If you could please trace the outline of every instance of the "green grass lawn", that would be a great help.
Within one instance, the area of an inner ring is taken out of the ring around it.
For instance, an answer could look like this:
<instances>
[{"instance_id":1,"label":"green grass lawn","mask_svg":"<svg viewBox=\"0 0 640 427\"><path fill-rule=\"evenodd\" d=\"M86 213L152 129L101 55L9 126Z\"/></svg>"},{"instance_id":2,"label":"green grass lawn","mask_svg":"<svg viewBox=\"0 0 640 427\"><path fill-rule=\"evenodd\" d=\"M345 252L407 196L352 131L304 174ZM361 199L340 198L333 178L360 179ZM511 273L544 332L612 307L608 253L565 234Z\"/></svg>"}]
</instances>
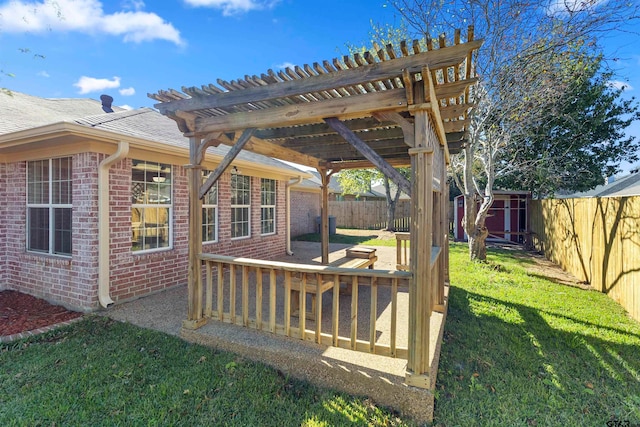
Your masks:
<instances>
[{"instance_id":1,"label":"green grass lawn","mask_svg":"<svg viewBox=\"0 0 640 427\"><path fill-rule=\"evenodd\" d=\"M231 354L184 342L178 338L96 316L60 330L28 340L0 346L0 426L115 426L160 426L169 425L198 426L262 426L405 425L391 412L380 409L364 398L358 398L315 387L307 383L288 378L278 371L237 357Z\"/></svg>"},{"instance_id":2,"label":"green grass lawn","mask_svg":"<svg viewBox=\"0 0 640 427\"><path fill-rule=\"evenodd\" d=\"M465 245L451 245L451 283L450 302L436 391L435 425L449 426L606 426L612 419L622 425L640 425L640 323L632 320L618 305L603 294L556 284L526 271L527 260L520 252L490 249L488 265L468 263ZM345 425L411 425L411 421L397 417L393 412L375 406L371 401L320 388L284 376L276 370L225 353L181 341L175 337L94 316L74 325L24 341L0 345L0 425L225 425L322 426ZM373 245L368 240L344 242Z\"/></svg>"},{"instance_id":3,"label":"green grass lawn","mask_svg":"<svg viewBox=\"0 0 640 427\"><path fill-rule=\"evenodd\" d=\"M640 323L631 319L619 305L603 294L553 283L525 270L527 261L520 252L490 249L487 265L468 263L467 246L456 244L451 246L451 283L450 302L437 384L436 423L449 426L491 425L502 426L528 425L549 426L606 426L608 421L613 425L640 425Z\"/></svg>"},{"instance_id":4,"label":"green grass lawn","mask_svg":"<svg viewBox=\"0 0 640 427\"><path fill-rule=\"evenodd\" d=\"M396 247L396 239L379 239L377 231L372 230L370 234L360 235L357 236L353 235L341 234L338 228L336 234L329 234L329 243L337 243L355 245L382 246L389 246ZM320 242L321 237L319 233L311 233L303 235L297 236L291 239L297 241L301 241Z\"/></svg>"}]
</instances>

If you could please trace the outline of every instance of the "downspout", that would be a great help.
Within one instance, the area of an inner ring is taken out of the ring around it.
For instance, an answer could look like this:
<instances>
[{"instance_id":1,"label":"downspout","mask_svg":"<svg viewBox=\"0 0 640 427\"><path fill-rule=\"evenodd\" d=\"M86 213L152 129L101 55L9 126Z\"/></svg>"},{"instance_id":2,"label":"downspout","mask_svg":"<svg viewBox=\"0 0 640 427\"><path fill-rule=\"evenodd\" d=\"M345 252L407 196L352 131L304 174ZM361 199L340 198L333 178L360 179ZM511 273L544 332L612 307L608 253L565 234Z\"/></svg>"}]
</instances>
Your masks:
<instances>
[{"instance_id":1,"label":"downspout","mask_svg":"<svg viewBox=\"0 0 640 427\"><path fill-rule=\"evenodd\" d=\"M99 234L98 265L99 269L98 274L98 292L99 302L102 307L106 308L114 303L110 296L110 254L109 193L109 170L110 166L126 157L129 151L129 143L120 141L116 152L102 161L99 165L98 174L98 220Z\"/></svg>"},{"instance_id":2,"label":"downspout","mask_svg":"<svg viewBox=\"0 0 640 427\"><path fill-rule=\"evenodd\" d=\"M295 181L287 182L286 187L286 254L290 256L294 254L291 249L291 233L290 228L291 224L290 215L291 210L290 205L290 187L299 184L303 180L303 176L299 176Z\"/></svg>"}]
</instances>

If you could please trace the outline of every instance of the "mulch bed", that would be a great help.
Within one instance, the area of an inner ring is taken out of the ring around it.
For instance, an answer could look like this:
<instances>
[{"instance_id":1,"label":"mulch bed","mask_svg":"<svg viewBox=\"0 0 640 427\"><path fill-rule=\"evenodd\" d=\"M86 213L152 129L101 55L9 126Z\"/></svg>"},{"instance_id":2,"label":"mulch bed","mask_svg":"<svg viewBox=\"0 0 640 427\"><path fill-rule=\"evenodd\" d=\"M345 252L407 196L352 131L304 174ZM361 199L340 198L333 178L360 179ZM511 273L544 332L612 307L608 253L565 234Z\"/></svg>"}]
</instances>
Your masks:
<instances>
[{"instance_id":1,"label":"mulch bed","mask_svg":"<svg viewBox=\"0 0 640 427\"><path fill-rule=\"evenodd\" d=\"M6 336L37 329L74 319L82 316L82 313L71 311L64 308L64 307L51 304L44 300L19 292L10 290L0 291L0 336Z\"/></svg>"}]
</instances>

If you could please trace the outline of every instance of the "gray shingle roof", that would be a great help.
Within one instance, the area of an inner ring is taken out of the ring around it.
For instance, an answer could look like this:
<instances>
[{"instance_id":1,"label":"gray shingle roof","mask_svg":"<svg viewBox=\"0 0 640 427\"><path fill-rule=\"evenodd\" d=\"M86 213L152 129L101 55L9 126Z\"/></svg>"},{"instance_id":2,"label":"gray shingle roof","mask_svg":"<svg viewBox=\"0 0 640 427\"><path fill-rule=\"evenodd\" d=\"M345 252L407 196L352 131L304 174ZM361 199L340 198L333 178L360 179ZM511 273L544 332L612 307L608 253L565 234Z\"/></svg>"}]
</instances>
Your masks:
<instances>
[{"instance_id":1,"label":"gray shingle roof","mask_svg":"<svg viewBox=\"0 0 640 427\"><path fill-rule=\"evenodd\" d=\"M103 113L101 101L87 98L68 99L54 99L37 97L13 91L9 92L0 91L0 109L1 113L0 128L0 134L8 133L59 122L72 120L84 116ZM113 107L114 111L124 111L118 107Z\"/></svg>"},{"instance_id":2,"label":"gray shingle roof","mask_svg":"<svg viewBox=\"0 0 640 427\"><path fill-rule=\"evenodd\" d=\"M617 179L611 183L603 185L600 185L589 191L562 195L557 195L557 198L576 198L599 197L615 197L636 196L640 195L640 172L636 172Z\"/></svg>"},{"instance_id":3,"label":"gray shingle roof","mask_svg":"<svg viewBox=\"0 0 640 427\"><path fill-rule=\"evenodd\" d=\"M0 92L0 134L13 132L64 121L76 123L85 126L181 148L188 150L188 141L178 129L176 123L153 109L145 108L130 110L113 107L114 113L105 113L102 109L102 105L100 101L89 99L46 99L15 92L9 95ZM299 169L269 157L246 151L242 151L237 158L246 161L277 168L292 171L301 172ZM229 151L230 147L221 145L217 147L210 147L207 152L216 155L223 156Z\"/></svg>"}]
</instances>

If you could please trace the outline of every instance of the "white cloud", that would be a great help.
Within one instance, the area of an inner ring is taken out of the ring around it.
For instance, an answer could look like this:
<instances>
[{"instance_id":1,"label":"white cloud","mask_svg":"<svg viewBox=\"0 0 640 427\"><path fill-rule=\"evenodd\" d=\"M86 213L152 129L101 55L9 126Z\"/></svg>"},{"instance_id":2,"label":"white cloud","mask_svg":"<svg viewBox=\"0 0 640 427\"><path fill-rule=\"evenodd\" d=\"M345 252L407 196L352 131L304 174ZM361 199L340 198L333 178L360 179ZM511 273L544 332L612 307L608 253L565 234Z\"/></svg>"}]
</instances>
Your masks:
<instances>
[{"instance_id":1,"label":"white cloud","mask_svg":"<svg viewBox=\"0 0 640 427\"><path fill-rule=\"evenodd\" d=\"M633 90L633 88L629 83L621 81L616 80L608 81L608 85L613 88L627 90L625 91Z\"/></svg>"},{"instance_id":2,"label":"white cloud","mask_svg":"<svg viewBox=\"0 0 640 427\"><path fill-rule=\"evenodd\" d=\"M144 9L145 5L144 1L138 0L126 0L122 2L123 9L124 8L130 10L136 10L136 11Z\"/></svg>"},{"instance_id":3,"label":"white cloud","mask_svg":"<svg viewBox=\"0 0 640 427\"><path fill-rule=\"evenodd\" d=\"M291 68L293 69L295 66L296 65L290 62L284 62L284 63L277 65L276 64L276 68L282 69Z\"/></svg>"},{"instance_id":4,"label":"white cloud","mask_svg":"<svg viewBox=\"0 0 640 427\"><path fill-rule=\"evenodd\" d=\"M547 10L549 14L553 15L558 14L564 14L584 12L588 11L592 11L604 4L609 0L550 0Z\"/></svg>"},{"instance_id":5,"label":"white cloud","mask_svg":"<svg viewBox=\"0 0 640 427\"><path fill-rule=\"evenodd\" d=\"M135 89L132 87L128 87L130 88L124 88L119 90L120 95L125 96L131 96L135 94Z\"/></svg>"},{"instance_id":6,"label":"white cloud","mask_svg":"<svg viewBox=\"0 0 640 427\"><path fill-rule=\"evenodd\" d=\"M37 73L38 76L48 78L50 77L49 73L45 71L41 71Z\"/></svg>"},{"instance_id":7,"label":"white cloud","mask_svg":"<svg viewBox=\"0 0 640 427\"><path fill-rule=\"evenodd\" d=\"M4 33L21 33L25 32L40 33L51 31L69 32L73 31L88 34L105 34L117 36L122 36L125 42L134 42L138 43L157 39L169 41L179 45L184 44L179 32L171 23L166 22L159 16L154 13L144 12L137 9L107 14L103 11L102 4L99 0L59 0L55 1L45 0L33 2L22 1L9 2L0 7L0 27ZM136 8L143 7L145 3L138 1L130 1L126 8Z\"/></svg>"},{"instance_id":8,"label":"white cloud","mask_svg":"<svg viewBox=\"0 0 640 427\"><path fill-rule=\"evenodd\" d=\"M133 110L134 108L126 104L122 105L118 106L126 110Z\"/></svg>"},{"instance_id":9,"label":"white cloud","mask_svg":"<svg viewBox=\"0 0 640 427\"><path fill-rule=\"evenodd\" d=\"M83 76L74 84L72 84L80 89L79 93L82 94L88 94L86 93L101 91L105 89L112 89L120 87L120 77L114 76L111 80L107 79L99 79L91 77Z\"/></svg>"},{"instance_id":10,"label":"white cloud","mask_svg":"<svg viewBox=\"0 0 640 427\"><path fill-rule=\"evenodd\" d=\"M222 10L224 16L230 16L235 14L247 12L253 10L259 10L273 8L280 0L183 0L189 5L195 7L209 7Z\"/></svg>"}]
</instances>

